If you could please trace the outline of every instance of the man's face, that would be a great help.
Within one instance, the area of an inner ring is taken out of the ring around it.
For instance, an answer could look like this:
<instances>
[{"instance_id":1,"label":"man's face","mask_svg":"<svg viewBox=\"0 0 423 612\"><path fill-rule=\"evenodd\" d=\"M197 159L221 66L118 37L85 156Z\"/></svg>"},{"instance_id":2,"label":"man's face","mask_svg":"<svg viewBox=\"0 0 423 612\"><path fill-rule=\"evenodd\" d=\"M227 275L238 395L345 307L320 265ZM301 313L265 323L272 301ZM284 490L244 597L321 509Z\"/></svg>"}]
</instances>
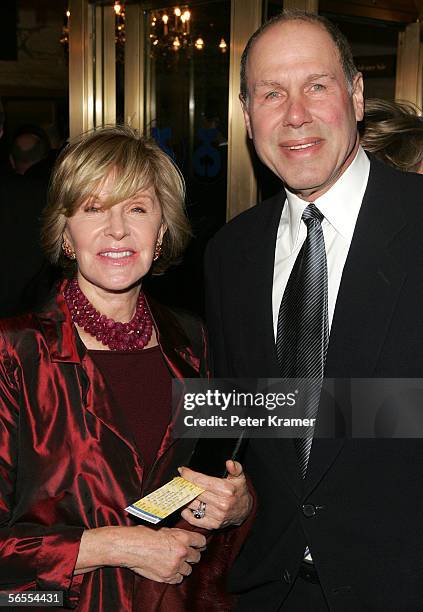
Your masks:
<instances>
[{"instance_id":1,"label":"man's face","mask_svg":"<svg viewBox=\"0 0 423 612\"><path fill-rule=\"evenodd\" d=\"M356 121L363 118L363 91L361 75L356 75L352 95L348 90L338 51L329 35L321 26L301 21L289 21L272 26L260 36L253 45L248 58L247 67L248 101L243 104L244 117L249 136L253 139L256 150L261 160L293 191L310 201L327 191L352 161L358 146Z\"/></svg>"}]
</instances>

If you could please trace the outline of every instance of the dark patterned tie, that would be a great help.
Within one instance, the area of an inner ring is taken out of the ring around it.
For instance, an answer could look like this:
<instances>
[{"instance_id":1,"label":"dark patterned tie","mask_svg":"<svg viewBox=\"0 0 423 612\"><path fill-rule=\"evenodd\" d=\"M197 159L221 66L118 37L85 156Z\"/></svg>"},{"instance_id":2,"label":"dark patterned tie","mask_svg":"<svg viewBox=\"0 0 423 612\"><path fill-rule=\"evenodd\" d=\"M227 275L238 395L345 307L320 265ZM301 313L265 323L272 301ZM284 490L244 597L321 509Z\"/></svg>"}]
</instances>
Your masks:
<instances>
[{"instance_id":1,"label":"dark patterned tie","mask_svg":"<svg viewBox=\"0 0 423 612\"><path fill-rule=\"evenodd\" d=\"M288 281L279 310L276 345L278 359L282 378L296 378L313 379L303 390L305 399L304 418L315 418L317 413L328 342L328 286L327 263L324 239L321 223L324 217L312 202L304 211L301 219L307 224L307 237L298 255ZM301 474L305 478L313 437L312 428L302 437L295 440Z\"/></svg>"}]
</instances>

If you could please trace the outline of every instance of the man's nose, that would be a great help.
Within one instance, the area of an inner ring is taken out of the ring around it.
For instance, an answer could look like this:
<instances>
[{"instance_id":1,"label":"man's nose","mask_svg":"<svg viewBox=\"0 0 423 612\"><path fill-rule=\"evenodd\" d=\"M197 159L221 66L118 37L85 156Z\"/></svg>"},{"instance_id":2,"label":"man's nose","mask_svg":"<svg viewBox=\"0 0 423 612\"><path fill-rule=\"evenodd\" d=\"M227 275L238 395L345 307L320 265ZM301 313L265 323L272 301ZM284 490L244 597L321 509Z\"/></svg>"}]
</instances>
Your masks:
<instances>
[{"instance_id":1,"label":"man's nose","mask_svg":"<svg viewBox=\"0 0 423 612\"><path fill-rule=\"evenodd\" d=\"M290 126L297 128L307 123L312 123L312 117L306 101L303 96L299 95L289 98L285 107L285 114L283 118L283 124L286 128Z\"/></svg>"},{"instance_id":2,"label":"man's nose","mask_svg":"<svg viewBox=\"0 0 423 612\"><path fill-rule=\"evenodd\" d=\"M129 234L129 230L127 221L125 218L124 212L117 210L112 206L107 212L107 219L105 229L105 234L114 238L120 240Z\"/></svg>"}]
</instances>

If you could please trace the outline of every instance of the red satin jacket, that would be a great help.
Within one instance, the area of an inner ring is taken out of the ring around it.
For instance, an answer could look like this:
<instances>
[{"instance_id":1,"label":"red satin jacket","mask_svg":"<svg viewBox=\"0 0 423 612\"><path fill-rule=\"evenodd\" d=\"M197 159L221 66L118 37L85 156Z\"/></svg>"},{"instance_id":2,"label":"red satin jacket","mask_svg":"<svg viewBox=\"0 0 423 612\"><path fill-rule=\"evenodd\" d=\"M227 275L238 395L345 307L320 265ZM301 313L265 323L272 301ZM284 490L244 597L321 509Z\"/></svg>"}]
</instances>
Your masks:
<instances>
[{"instance_id":1,"label":"red satin jacket","mask_svg":"<svg viewBox=\"0 0 423 612\"><path fill-rule=\"evenodd\" d=\"M225 530L214 536L201 562L181 585L168 585L146 580L123 568L103 568L83 575L73 576L81 535L85 529L111 525L135 525L134 519L124 511L125 507L141 496L143 481L143 463L131 435L114 406L103 380L75 331L63 297L59 291L41 313L0 321L0 590L56 590L64 592L66 606L82 611L114 612L135 610L172 612L201 610L222 611L231 609L231 600L225 592L225 575L229 564L238 551L247 528ZM172 376L180 378L207 376L205 337L200 322L193 317L179 315L150 303L161 349ZM173 443L171 423L162 441L157 460L170 451ZM193 529L182 520L180 527Z\"/></svg>"}]
</instances>

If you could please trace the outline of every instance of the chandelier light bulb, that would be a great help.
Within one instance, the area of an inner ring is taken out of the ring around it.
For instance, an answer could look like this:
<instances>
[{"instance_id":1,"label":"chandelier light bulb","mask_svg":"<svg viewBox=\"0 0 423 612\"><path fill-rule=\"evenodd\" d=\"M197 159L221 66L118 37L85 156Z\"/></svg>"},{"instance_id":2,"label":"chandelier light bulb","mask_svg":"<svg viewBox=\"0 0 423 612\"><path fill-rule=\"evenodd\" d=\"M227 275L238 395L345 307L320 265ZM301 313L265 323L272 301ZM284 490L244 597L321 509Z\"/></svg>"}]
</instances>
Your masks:
<instances>
[{"instance_id":1,"label":"chandelier light bulb","mask_svg":"<svg viewBox=\"0 0 423 612\"><path fill-rule=\"evenodd\" d=\"M195 46L198 50L202 50L204 46L204 41L200 36L195 42Z\"/></svg>"},{"instance_id":2,"label":"chandelier light bulb","mask_svg":"<svg viewBox=\"0 0 423 612\"><path fill-rule=\"evenodd\" d=\"M178 17L182 16L181 15L181 9L178 7L177 6L174 10L174 14Z\"/></svg>"},{"instance_id":3,"label":"chandelier light bulb","mask_svg":"<svg viewBox=\"0 0 423 612\"><path fill-rule=\"evenodd\" d=\"M68 9L66 12L66 17L69 18L70 16L70 12Z\"/></svg>"},{"instance_id":4,"label":"chandelier light bulb","mask_svg":"<svg viewBox=\"0 0 423 612\"><path fill-rule=\"evenodd\" d=\"M184 21L189 21L191 14L189 10L185 10L181 17L181 19L184 18Z\"/></svg>"},{"instance_id":5,"label":"chandelier light bulb","mask_svg":"<svg viewBox=\"0 0 423 612\"><path fill-rule=\"evenodd\" d=\"M116 14L116 15L120 15L122 10L122 7L119 1L117 0L116 0L114 6L114 10Z\"/></svg>"},{"instance_id":6,"label":"chandelier light bulb","mask_svg":"<svg viewBox=\"0 0 423 612\"><path fill-rule=\"evenodd\" d=\"M227 44L224 39L225 38L221 38L221 40L219 44L219 48L220 48L222 52L226 52L227 48Z\"/></svg>"},{"instance_id":7,"label":"chandelier light bulb","mask_svg":"<svg viewBox=\"0 0 423 612\"><path fill-rule=\"evenodd\" d=\"M168 23L169 17L167 14L165 14L162 16L162 20L165 25Z\"/></svg>"},{"instance_id":8,"label":"chandelier light bulb","mask_svg":"<svg viewBox=\"0 0 423 612\"><path fill-rule=\"evenodd\" d=\"M181 44L178 37L175 37L174 41L173 42L173 46L175 50L177 50L179 49Z\"/></svg>"}]
</instances>

